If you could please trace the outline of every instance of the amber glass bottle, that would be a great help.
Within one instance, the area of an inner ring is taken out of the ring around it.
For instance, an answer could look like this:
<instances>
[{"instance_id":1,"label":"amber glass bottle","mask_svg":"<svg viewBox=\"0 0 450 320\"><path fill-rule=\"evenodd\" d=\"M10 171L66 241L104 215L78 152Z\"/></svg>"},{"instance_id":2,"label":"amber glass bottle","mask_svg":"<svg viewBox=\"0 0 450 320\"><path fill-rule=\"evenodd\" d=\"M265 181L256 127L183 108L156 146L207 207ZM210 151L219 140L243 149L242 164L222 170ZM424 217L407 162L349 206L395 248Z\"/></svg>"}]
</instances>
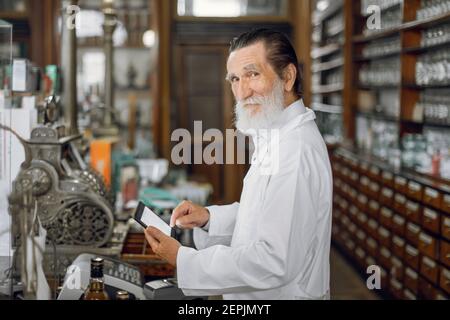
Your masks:
<instances>
[{"instance_id":1,"label":"amber glass bottle","mask_svg":"<svg viewBox=\"0 0 450 320\"><path fill-rule=\"evenodd\" d=\"M91 261L91 268L90 281L89 285L84 294L84 300L109 300L109 297L105 289L104 283L103 266L104 262L102 258L92 258Z\"/></svg>"}]
</instances>

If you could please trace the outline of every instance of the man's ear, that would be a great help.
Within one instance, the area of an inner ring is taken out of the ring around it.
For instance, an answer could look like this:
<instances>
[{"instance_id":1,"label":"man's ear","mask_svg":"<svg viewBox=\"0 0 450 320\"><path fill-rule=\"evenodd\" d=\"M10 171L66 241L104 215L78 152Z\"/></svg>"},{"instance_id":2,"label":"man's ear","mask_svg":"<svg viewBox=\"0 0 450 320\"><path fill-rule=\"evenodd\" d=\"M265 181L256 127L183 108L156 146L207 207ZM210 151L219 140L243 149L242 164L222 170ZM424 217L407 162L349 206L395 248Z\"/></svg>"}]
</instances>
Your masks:
<instances>
[{"instance_id":1,"label":"man's ear","mask_svg":"<svg viewBox=\"0 0 450 320\"><path fill-rule=\"evenodd\" d=\"M297 74L297 70L293 64L291 63L285 68L284 75L284 87L285 91L289 92L292 91L294 85L296 80Z\"/></svg>"}]
</instances>

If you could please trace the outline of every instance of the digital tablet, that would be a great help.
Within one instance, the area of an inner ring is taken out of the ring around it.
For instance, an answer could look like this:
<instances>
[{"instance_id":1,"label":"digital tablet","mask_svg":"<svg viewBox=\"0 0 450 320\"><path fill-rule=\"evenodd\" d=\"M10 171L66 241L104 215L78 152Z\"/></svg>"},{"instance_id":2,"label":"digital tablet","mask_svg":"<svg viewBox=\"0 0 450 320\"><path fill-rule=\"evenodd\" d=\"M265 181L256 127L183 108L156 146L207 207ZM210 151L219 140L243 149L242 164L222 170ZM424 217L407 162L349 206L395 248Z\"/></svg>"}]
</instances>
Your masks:
<instances>
[{"instance_id":1,"label":"digital tablet","mask_svg":"<svg viewBox=\"0 0 450 320\"><path fill-rule=\"evenodd\" d=\"M141 201L140 201L137 207L135 212L134 219L142 226L146 229L147 227L152 226L158 229L168 236L174 237L175 233L175 229L170 227L170 226L155 213Z\"/></svg>"}]
</instances>

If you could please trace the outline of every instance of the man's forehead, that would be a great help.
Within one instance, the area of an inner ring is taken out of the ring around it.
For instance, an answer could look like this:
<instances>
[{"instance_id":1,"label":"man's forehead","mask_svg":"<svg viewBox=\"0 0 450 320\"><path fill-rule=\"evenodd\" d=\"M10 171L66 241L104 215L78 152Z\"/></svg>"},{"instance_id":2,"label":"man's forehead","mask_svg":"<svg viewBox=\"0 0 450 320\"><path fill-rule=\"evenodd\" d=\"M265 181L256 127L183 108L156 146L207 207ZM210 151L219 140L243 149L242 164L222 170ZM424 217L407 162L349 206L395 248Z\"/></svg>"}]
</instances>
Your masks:
<instances>
[{"instance_id":1,"label":"man's forehead","mask_svg":"<svg viewBox=\"0 0 450 320\"><path fill-rule=\"evenodd\" d=\"M231 53L228 59L227 63L227 67L230 72L232 71L229 69L239 69L244 70L251 69L255 69L262 68L263 64L267 63L266 58L266 54L265 49L261 48L262 43L256 43L256 44L246 47L237 50Z\"/></svg>"}]
</instances>

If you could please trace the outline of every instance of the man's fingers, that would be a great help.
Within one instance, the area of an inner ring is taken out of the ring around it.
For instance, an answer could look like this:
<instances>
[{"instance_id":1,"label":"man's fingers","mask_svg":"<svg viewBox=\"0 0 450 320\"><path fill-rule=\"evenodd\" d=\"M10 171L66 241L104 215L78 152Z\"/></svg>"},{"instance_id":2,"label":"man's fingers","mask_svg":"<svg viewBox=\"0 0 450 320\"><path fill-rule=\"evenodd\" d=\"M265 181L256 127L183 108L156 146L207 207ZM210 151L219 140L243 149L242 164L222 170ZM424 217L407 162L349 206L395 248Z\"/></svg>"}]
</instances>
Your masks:
<instances>
[{"instance_id":1,"label":"man's fingers","mask_svg":"<svg viewBox=\"0 0 450 320\"><path fill-rule=\"evenodd\" d=\"M175 226L176 222L177 219L185 215L189 212L190 205L189 202L185 201L184 201L181 203L173 210L170 221L170 226L173 227Z\"/></svg>"},{"instance_id":2,"label":"man's fingers","mask_svg":"<svg viewBox=\"0 0 450 320\"><path fill-rule=\"evenodd\" d=\"M183 216L179 218L175 221L176 226L180 227L181 228L186 228L193 227L194 225L193 217L190 215L186 215L188 216Z\"/></svg>"},{"instance_id":3,"label":"man's fingers","mask_svg":"<svg viewBox=\"0 0 450 320\"><path fill-rule=\"evenodd\" d=\"M155 251L155 250L159 244L159 242L147 231L148 229L148 227L145 231L145 236L153 251Z\"/></svg>"},{"instance_id":4,"label":"man's fingers","mask_svg":"<svg viewBox=\"0 0 450 320\"><path fill-rule=\"evenodd\" d=\"M154 227L150 226L146 229L146 231L147 233L159 242L165 237L167 237L162 231Z\"/></svg>"}]
</instances>

